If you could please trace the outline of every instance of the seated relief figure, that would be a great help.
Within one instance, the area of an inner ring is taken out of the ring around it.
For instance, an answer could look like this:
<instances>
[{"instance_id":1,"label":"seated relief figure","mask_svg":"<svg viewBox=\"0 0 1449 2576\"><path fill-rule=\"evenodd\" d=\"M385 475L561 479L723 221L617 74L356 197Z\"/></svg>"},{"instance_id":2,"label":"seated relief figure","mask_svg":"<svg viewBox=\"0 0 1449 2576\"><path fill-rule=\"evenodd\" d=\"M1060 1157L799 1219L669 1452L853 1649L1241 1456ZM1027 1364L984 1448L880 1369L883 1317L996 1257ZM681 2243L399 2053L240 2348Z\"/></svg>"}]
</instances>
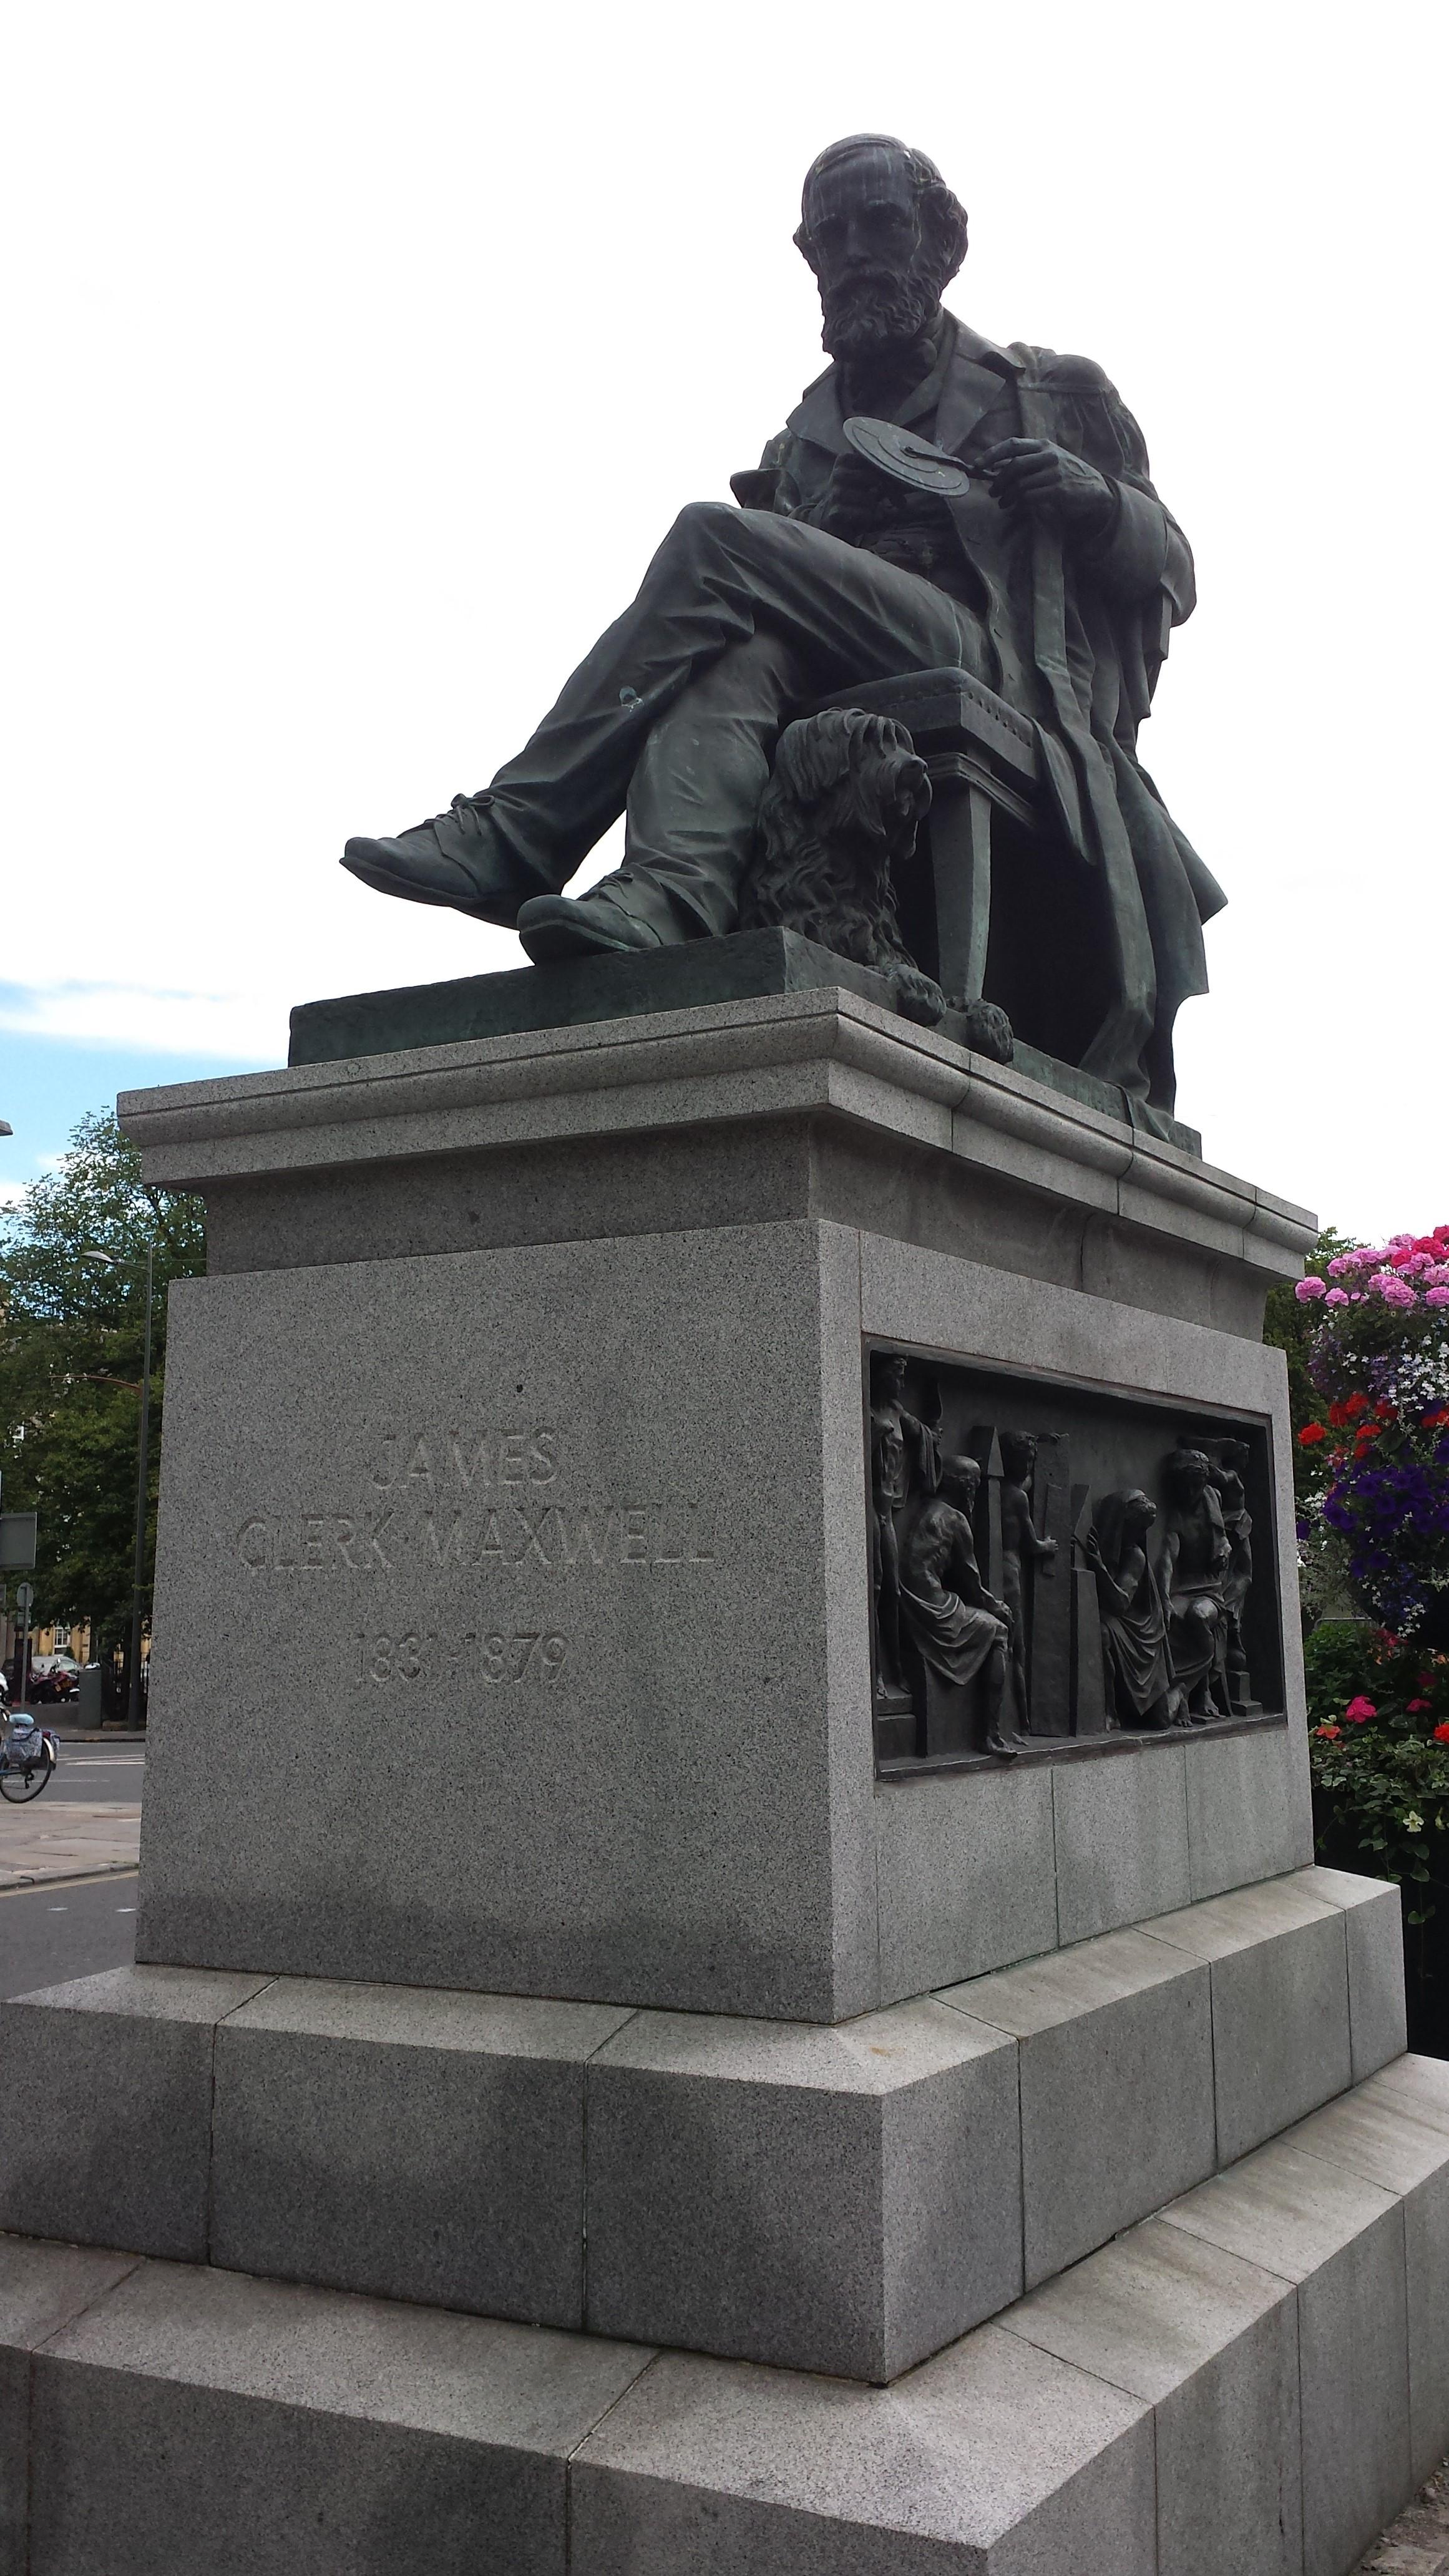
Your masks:
<instances>
[{"instance_id":1,"label":"seated relief figure","mask_svg":"<svg viewBox=\"0 0 1449 2576\"><path fill-rule=\"evenodd\" d=\"M1095 1575L1110 1714L1119 1728L1188 1724L1186 1695L1175 1686L1168 1648L1168 1613L1145 1542L1157 1519L1156 1505L1141 1489L1107 1494L1098 1504L1084 1554Z\"/></svg>"},{"instance_id":2,"label":"seated relief figure","mask_svg":"<svg viewBox=\"0 0 1449 2576\"><path fill-rule=\"evenodd\" d=\"M513 926L537 962L594 952L645 950L734 929L770 764L782 727L830 693L938 667L962 668L1030 723L1056 831L1091 889L1094 1030L1078 1061L1123 1092L1147 1124L1173 1108L1172 1025L1180 1001L1206 988L1201 924L1224 900L1138 764L1135 747L1172 626L1194 605L1188 544L1152 489L1141 432L1098 364L1025 344L998 346L943 309L941 294L966 254L966 215L930 160L891 138L857 135L822 152L806 178L797 243L818 280L829 366L736 489L746 506L696 502L682 512L649 568L638 596L589 654L529 742L482 791L395 838L350 840L342 864L375 889ZM909 493L848 446L843 423L860 414L923 434L969 470L964 494ZM627 817L624 866L576 901L561 891L619 813Z\"/></svg>"},{"instance_id":3,"label":"seated relief figure","mask_svg":"<svg viewBox=\"0 0 1449 2576\"><path fill-rule=\"evenodd\" d=\"M901 1557L900 1612L908 1633L923 1661L945 1681L961 1687L982 1675L986 1722L985 1749L1000 1759L1014 1759L1017 1746L1003 1732L1002 1719L1012 1618L1007 1603L990 1593L982 1582L971 1527L982 1470L970 1456L950 1456L942 1461L940 1489L921 1507L906 1536Z\"/></svg>"}]
</instances>

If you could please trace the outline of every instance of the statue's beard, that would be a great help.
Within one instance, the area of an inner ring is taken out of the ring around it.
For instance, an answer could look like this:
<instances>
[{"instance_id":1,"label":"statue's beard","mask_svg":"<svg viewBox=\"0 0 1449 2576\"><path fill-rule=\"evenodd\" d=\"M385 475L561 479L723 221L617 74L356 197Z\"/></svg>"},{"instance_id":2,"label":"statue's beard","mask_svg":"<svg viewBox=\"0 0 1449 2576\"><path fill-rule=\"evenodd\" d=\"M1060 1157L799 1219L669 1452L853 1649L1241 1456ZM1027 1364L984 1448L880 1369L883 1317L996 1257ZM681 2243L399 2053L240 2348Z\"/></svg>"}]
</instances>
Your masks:
<instances>
[{"instance_id":1,"label":"statue's beard","mask_svg":"<svg viewBox=\"0 0 1449 2576\"><path fill-rule=\"evenodd\" d=\"M829 356L848 364L883 356L912 343L935 314L938 299L934 284L915 271L904 277L870 278L854 282L828 295L822 291L822 343Z\"/></svg>"}]
</instances>

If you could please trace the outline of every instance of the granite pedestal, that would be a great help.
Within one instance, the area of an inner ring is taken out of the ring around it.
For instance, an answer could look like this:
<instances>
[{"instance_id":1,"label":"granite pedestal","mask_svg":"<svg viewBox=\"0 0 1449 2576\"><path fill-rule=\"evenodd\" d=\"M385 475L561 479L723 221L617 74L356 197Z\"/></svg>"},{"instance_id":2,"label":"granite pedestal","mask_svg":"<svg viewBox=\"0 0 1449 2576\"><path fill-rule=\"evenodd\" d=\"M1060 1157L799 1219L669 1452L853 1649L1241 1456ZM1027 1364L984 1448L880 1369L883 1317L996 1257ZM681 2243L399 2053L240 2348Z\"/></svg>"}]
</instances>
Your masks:
<instances>
[{"instance_id":1,"label":"granite pedestal","mask_svg":"<svg viewBox=\"0 0 1449 2576\"><path fill-rule=\"evenodd\" d=\"M1406 2058L1397 1893L1312 1864L1283 1361L1259 1340L1265 1288L1298 1268L1312 1220L1133 1125L1061 1068L988 1064L774 934L727 958L727 999L639 975L520 978L453 988L449 1040L420 1044L415 996L314 1006L286 1071L126 1097L149 1180L205 1194L210 1273L174 1288L137 1967L0 2008L0 2531L29 2575L484 2567L628 2576L1059 2576L1340 2575L1404 2497L1449 2417L1449 2098L1431 2062ZM1182 1730L1026 1732L1016 1759L900 1752L873 1676L867 1393L879 1350L976 1390L1000 1383L1151 1444L1232 1434L1252 1446L1258 1693L1250 1713Z\"/></svg>"}]
</instances>

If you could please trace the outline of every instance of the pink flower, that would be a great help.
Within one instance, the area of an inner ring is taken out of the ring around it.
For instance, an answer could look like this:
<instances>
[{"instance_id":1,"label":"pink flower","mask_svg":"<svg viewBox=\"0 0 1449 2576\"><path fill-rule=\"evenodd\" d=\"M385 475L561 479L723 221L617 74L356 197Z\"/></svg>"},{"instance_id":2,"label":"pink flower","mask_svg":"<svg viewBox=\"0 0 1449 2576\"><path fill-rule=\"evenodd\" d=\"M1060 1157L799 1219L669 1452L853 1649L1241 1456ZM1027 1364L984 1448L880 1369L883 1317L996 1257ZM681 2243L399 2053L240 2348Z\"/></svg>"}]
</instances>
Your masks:
<instances>
[{"instance_id":1,"label":"pink flower","mask_svg":"<svg viewBox=\"0 0 1449 2576\"><path fill-rule=\"evenodd\" d=\"M1306 1304L1325 1297L1326 1292L1326 1284L1323 1278L1310 1274L1296 1284L1294 1293L1297 1301Z\"/></svg>"},{"instance_id":2,"label":"pink flower","mask_svg":"<svg viewBox=\"0 0 1449 2576\"><path fill-rule=\"evenodd\" d=\"M1442 1286L1449 1285L1449 1264L1440 1260L1428 1264L1422 1274L1426 1286Z\"/></svg>"},{"instance_id":3,"label":"pink flower","mask_svg":"<svg viewBox=\"0 0 1449 2576\"><path fill-rule=\"evenodd\" d=\"M1417 1301L1416 1291L1408 1282L1390 1271L1377 1273L1370 1281L1370 1286L1376 1290L1385 1302L1396 1308L1402 1309L1414 1305Z\"/></svg>"},{"instance_id":4,"label":"pink flower","mask_svg":"<svg viewBox=\"0 0 1449 2576\"><path fill-rule=\"evenodd\" d=\"M1335 1286L1327 1291L1325 1298L1325 1305L1335 1307L1344 1305L1350 1301L1349 1295L1341 1288ZM1434 1302L1431 1291L1431 1302Z\"/></svg>"},{"instance_id":5,"label":"pink flower","mask_svg":"<svg viewBox=\"0 0 1449 2576\"><path fill-rule=\"evenodd\" d=\"M1431 1707L1431 1701L1417 1696L1407 1702L1407 1711L1411 1714L1427 1713Z\"/></svg>"},{"instance_id":6,"label":"pink flower","mask_svg":"<svg viewBox=\"0 0 1449 2576\"><path fill-rule=\"evenodd\" d=\"M1345 1273L1354 1271L1356 1264L1354 1255L1335 1256L1327 1265L1327 1275L1333 1279L1341 1278Z\"/></svg>"},{"instance_id":7,"label":"pink flower","mask_svg":"<svg viewBox=\"0 0 1449 2576\"><path fill-rule=\"evenodd\" d=\"M1377 1716L1376 1705L1365 1696L1359 1694L1347 1704L1345 1715L1348 1720L1357 1724L1363 1724Z\"/></svg>"},{"instance_id":8,"label":"pink flower","mask_svg":"<svg viewBox=\"0 0 1449 2576\"><path fill-rule=\"evenodd\" d=\"M1426 1303L1435 1307L1442 1307L1449 1304L1449 1285L1436 1285L1426 1289L1424 1293Z\"/></svg>"}]
</instances>

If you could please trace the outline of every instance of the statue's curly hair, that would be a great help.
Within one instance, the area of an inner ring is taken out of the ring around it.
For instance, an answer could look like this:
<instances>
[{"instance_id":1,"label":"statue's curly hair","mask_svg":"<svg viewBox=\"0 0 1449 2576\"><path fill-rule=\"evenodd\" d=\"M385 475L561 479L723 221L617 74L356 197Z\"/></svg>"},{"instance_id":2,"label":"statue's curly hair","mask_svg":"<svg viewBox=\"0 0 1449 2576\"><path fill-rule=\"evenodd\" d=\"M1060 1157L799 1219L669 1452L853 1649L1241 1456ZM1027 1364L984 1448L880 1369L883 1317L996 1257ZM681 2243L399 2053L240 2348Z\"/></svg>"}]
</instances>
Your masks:
<instances>
[{"instance_id":1,"label":"statue's curly hair","mask_svg":"<svg viewBox=\"0 0 1449 2576\"><path fill-rule=\"evenodd\" d=\"M892 152L904 162L915 194L921 227L923 261L938 295L963 264L968 245L967 213L927 155L889 135L861 134L841 139L825 148L809 167L802 192L802 222L792 238L813 271L816 265L809 231L807 205L812 182L832 165L864 150L877 149Z\"/></svg>"},{"instance_id":2,"label":"statue's curly hair","mask_svg":"<svg viewBox=\"0 0 1449 2576\"><path fill-rule=\"evenodd\" d=\"M917 827L930 802L929 774L904 727L880 715L850 708L834 709L790 724L780 736L772 775L758 811L758 851L741 900L740 927L785 926L891 979L911 1016L936 1019L944 1006L938 989L917 969L902 942L890 870L913 852Z\"/></svg>"}]
</instances>

